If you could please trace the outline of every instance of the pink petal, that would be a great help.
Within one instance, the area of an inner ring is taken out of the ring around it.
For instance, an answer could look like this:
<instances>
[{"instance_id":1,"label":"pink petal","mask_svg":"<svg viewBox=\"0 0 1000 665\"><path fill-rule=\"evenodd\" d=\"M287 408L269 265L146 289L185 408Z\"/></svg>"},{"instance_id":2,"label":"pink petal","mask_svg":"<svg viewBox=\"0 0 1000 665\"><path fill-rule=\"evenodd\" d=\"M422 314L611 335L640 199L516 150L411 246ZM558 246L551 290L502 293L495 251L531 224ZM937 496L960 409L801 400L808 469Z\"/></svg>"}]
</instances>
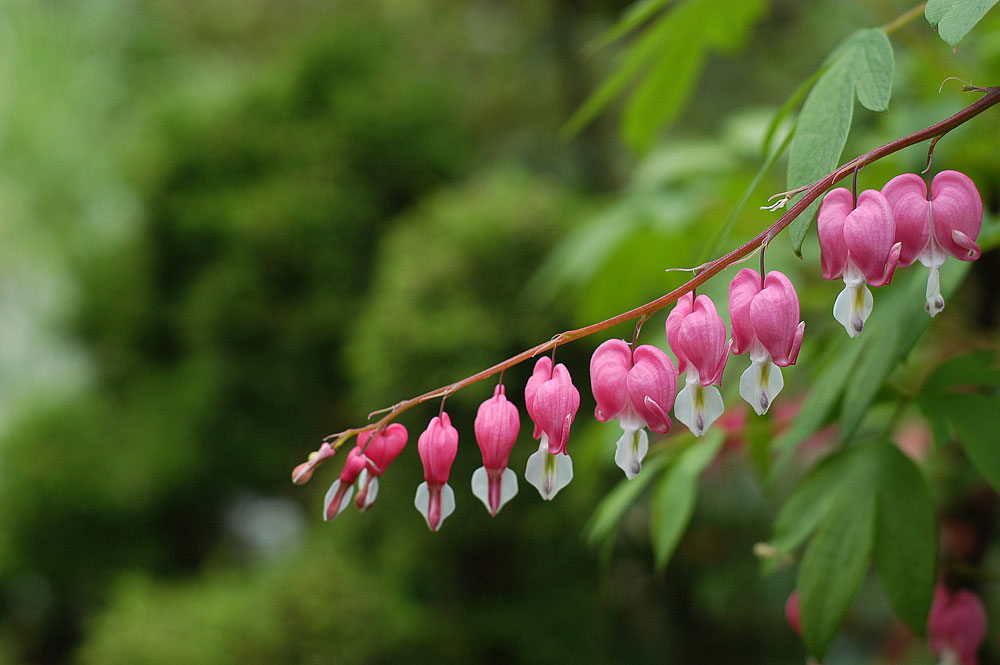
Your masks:
<instances>
[{"instance_id":1,"label":"pink petal","mask_svg":"<svg viewBox=\"0 0 1000 665\"><path fill-rule=\"evenodd\" d=\"M682 351L680 339L680 329L682 321L693 311L694 295L689 292L680 298L666 319L665 325L668 344L678 360L677 368L678 374L687 371L687 360Z\"/></svg>"},{"instance_id":2,"label":"pink petal","mask_svg":"<svg viewBox=\"0 0 1000 665\"><path fill-rule=\"evenodd\" d=\"M848 255L848 250L844 240L844 227L846 218L852 211L854 207L851 193L845 188L836 188L828 193L824 198L818 213L817 227L821 252L822 275L826 279L834 279L841 276L845 268Z\"/></svg>"},{"instance_id":3,"label":"pink petal","mask_svg":"<svg viewBox=\"0 0 1000 665\"><path fill-rule=\"evenodd\" d=\"M406 445L408 438L408 433L405 427L398 423L392 423L372 438L372 430L361 433L358 438L358 445L364 450L369 462L368 469L375 475L381 475L389 465L399 454Z\"/></svg>"},{"instance_id":4,"label":"pink petal","mask_svg":"<svg viewBox=\"0 0 1000 665\"><path fill-rule=\"evenodd\" d=\"M706 386L718 381L724 368L729 349L725 324L719 316L712 301L708 296L700 295L695 301L693 311L684 318L675 334L676 342L680 346L678 356L683 355L686 359L698 372L700 382ZM671 345L677 353L678 348Z\"/></svg>"},{"instance_id":5,"label":"pink petal","mask_svg":"<svg viewBox=\"0 0 1000 665\"><path fill-rule=\"evenodd\" d=\"M951 255L962 260L971 260L978 257L978 246L975 256L970 256L970 243L961 244L955 239L953 232L958 231L968 239L973 247L981 229L983 214L982 200L977 188L969 177L959 172L949 170L940 172L933 180L931 187L933 199L932 207L935 240Z\"/></svg>"},{"instance_id":6,"label":"pink petal","mask_svg":"<svg viewBox=\"0 0 1000 665\"><path fill-rule=\"evenodd\" d=\"M732 331L733 346L732 351L737 355L749 352L754 341L754 330L750 318L750 304L754 297L761 289L761 281L759 273L754 269L744 268L738 272L729 287L729 308Z\"/></svg>"},{"instance_id":7,"label":"pink petal","mask_svg":"<svg viewBox=\"0 0 1000 665\"><path fill-rule=\"evenodd\" d=\"M432 418L427 428L420 436L418 440L418 451L424 467L424 477L429 485L442 484L446 483L450 474L450 470L457 453L458 441L458 432L451 424L447 413L443 412L441 416Z\"/></svg>"},{"instance_id":8,"label":"pink petal","mask_svg":"<svg viewBox=\"0 0 1000 665\"><path fill-rule=\"evenodd\" d=\"M899 264L903 267L911 265L925 248L930 237L931 213L931 206L926 196L927 192L924 180L916 174L909 173L894 177L880 191L889 203L896 228L895 240L902 243Z\"/></svg>"},{"instance_id":9,"label":"pink petal","mask_svg":"<svg viewBox=\"0 0 1000 665\"><path fill-rule=\"evenodd\" d=\"M641 345L634 352L634 366L627 376L627 389L629 398L634 408L646 422L651 431L665 433L669 431L671 422L667 412L674 401L676 393L676 371L672 362L664 352L655 346Z\"/></svg>"},{"instance_id":10,"label":"pink petal","mask_svg":"<svg viewBox=\"0 0 1000 665\"><path fill-rule=\"evenodd\" d=\"M799 323L799 303L795 289L788 277L777 271L771 271L765 278L765 287L753 300L749 308L752 325L758 339L768 352L775 364L786 367L790 362L793 344Z\"/></svg>"},{"instance_id":11,"label":"pink petal","mask_svg":"<svg viewBox=\"0 0 1000 665\"><path fill-rule=\"evenodd\" d=\"M849 257L865 276L868 283L877 286L886 274L889 253L895 242L895 227L890 206L884 196L876 190L865 190L859 195L857 208L847 216L844 225L844 241L848 250Z\"/></svg>"},{"instance_id":12,"label":"pink petal","mask_svg":"<svg viewBox=\"0 0 1000 665\"><path fill-rule=\"evenodd\" d=\"M339 477L343 485L349 485L353 484L360 473L366 467L367 459L359 446L355 446L349 453L343 469Z\"/></svg>"},{"instance_id":13,"label":"pink petal","mask_svg":"<svg viewBox=\"0 0 1000 665\"><path fill-rule=\"evenodd\" d=\"M632 366L632 351L627 343L619 339L610 339L601 344L596 350L591 358L590 367L591 386L596 402L595 417L600 423L618 417L627 405L626 378Z\"/></svg>"},{"instance_id":14,"label":"pink petal","mask_svg":"<svg viewBox=\"0 0 1000 665\"><path fill-rule=\"evenodd\" d=\"M939 654L949 650L956 653L964 665L977 665L977 652L986 635L986 614L982 603L974 593L964 590L952 594L943 585L937 584L931 610L928 620L928 632L932 650Z\"/></svg>"},{"instance_id":15,"label":"pink petal","mask_svg":"<svg viewBox=\"0 0 1000 665\"><path fill-rule=\"evenodd\" d=\"M495 389L493 397L483 402L478 410L474 425L476 439L482 453L484 466L488 471L501 470L507 466L510 453L517 439L520 424L518 411L515 405L506 399L504 385L498 385Z\"/></svg>"},{"instance_id":16,"label":"pink petal","mask_svg":"<svg viewBox=\"0 0 1000 665\"><path fill-rule=\"evenodd\" d=\"M525 389L525 406L529 416L535 424L533 435L533 439L539 439L542 432L539 426L534 410L533 402L539 386L552 377L552 359L548 356L542 356L535 364L532 375L527 381Z\"/></svg>"},{"instance_id":17,"label":"pink petal","mask_svg":"<svg viewBox=\"0 0 1000 665\"><path fill-rule=\"evenodd\" d=\"M533 402L536 424L548 437L548 447L551 454L564 453L567 444L570 428L579 407L580 399L579 393L573 385L566 366L561 363L555 366L551 379L541 384L537 389Z\"/></svg>"}]
</instances>

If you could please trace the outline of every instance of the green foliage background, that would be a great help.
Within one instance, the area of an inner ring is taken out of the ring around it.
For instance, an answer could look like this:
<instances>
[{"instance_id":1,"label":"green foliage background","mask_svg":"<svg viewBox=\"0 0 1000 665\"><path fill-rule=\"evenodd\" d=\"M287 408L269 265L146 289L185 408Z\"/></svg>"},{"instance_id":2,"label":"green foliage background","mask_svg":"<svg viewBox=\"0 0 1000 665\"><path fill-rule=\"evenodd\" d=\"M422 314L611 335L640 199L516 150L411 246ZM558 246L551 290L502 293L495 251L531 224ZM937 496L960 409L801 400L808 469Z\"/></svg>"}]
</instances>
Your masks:
<instances>
[{"instance_id":1,"label":"green foliage background","mask_svg":"<svg viewBox=\"0 0 1000 665\"><path fill-rule=\"evenodd\" d=\"M550 505L528 487L495 519L490 520L466 487L479 458L471 436L475 408L493 388L475 385L447 400L463 441L452 476L459 506L440 534L430 534L411 503L422 474L414 443L437 404L406 413L412 443L385 476L373 511L321 522L322 495L339 470L339 456L302 489L289 484L289 471L330 432L362 423L367 412L460 378L566 329L601 319L661 295L686 279L664 268L692 266L751 236L774 218L756 207L785 184L781 167L766 172L726 234L724 221L762 164L761 143L773 114L839 42L860 27L878 26L909 8L905 3L754 1L635 69L637 107L604 99L610 110L570 141L559 130L622 58L614 46L582 55L627 6L618 0L490 2L139 0L130 3L50 2L0 4L0 341L0 663L283 663L802 662L804 651L781 614L796 574L790 566L763 577L752 554L811 458L796 457L776 475L771 453L845 418L863 435L927 416L938 440L925 465L945 535L961 529L975 546L959 563L1000 570L996 496L966 462L952 435L987 443L997 417L945 390L973 375L991 390L998 377L977 374L998 346L997 254L984 254L915 349L870 382L868 397L817 396L842 334L828 313L839 287L820 279L814 234L806 235L801 262L782 238L768 252L768 268L785 270L798 286L809 333L797 367L785 371L787 405L810 393L803 436L776 436L790 417L777 411L727 438L716 461L698 460L682 486L692 524L675 523L666 482L590 518L621 475L611 463L614 428L592 422L586 360L600 338L559 348L584 398L570 444L577 476ZM970 100L941 79L953 75L987 85L1000 69L1000 19L993 11L952 51L920 20L897 32L895 82L888 115L857 108L844 156L851 156L951 114ZM826 662L929 662L930 656L889 622L889 599L874 579L864 582L847 629ZM983 247L995 246L1000 187L998 111L992 111L940 141L934 167L963 169L979 184L987 210ZM864 169L861 185L877 188L899 171L922 169L926 153L916 147ZM945 359L974 348L988 353L949 383L922 382ZM534 447L522 407L522 435L510 465L520 473ZM1000 620L997 586L969 576L995 620ZM507 372L508 393L518 404L529 367ZM724 386L731 406L742 359L732 358ZM646 324L644 338L665 348L661 317ZM727 278L706 286L723 313ZM692 0L686 12L719 11L717 1ZM677 453L677 438L654 444L654 454ZM991 449L979 446L969 456L989 467ZM670 86L673 71L685 71L687 86ZM841 387L871 374L846 371ZM651 515L674 540L649 529ZM893 311L885 288L875 300Z\"/></svg>"}]
</instances>

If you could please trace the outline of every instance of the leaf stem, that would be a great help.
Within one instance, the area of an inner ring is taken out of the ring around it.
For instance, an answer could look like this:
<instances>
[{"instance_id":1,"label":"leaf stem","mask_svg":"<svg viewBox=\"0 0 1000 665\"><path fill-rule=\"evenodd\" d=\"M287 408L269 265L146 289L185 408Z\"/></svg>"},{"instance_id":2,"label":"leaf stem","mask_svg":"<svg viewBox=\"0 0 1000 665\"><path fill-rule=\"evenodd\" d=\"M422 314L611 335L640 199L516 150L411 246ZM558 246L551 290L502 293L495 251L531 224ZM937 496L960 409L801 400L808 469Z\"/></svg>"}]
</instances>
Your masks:
<instances>
[{"instance_id":1,"label":"leaf stem","mask_svg":"<svg viewBox=\"0 0 1000 665\"><path fill-rule=\"evenodd\" d=\"M911 22L916 18L923 14L927 2L923 2L885 24L879 29L887 35L890 35Z\"/></svg>"},{"instance_id":2,"label":"leaf stem","mask_svg":"<svg viewBox=\"0 0 1000 665\"><path fill-rule=\"evenodd\" d=\"M339 446L360 432L384 427L402 413L427 401L446 396L564 344L586 337L640 317L648 317L673 303L731 265L745 258L767 244L796 218L815 200L853 171L912 145L941 136L1000 102L1000 86L987 88L983 97L944 120L880 146L853 159L807 187L804 195L776 221L752 239L718 258L704 265L694 277L679 287L650 302L591 325L557 334L550 339L468 377L372 413L386 413L378 422L345 430L326 439L337 437L334 446Z\"/></svg>"}]
</instances>

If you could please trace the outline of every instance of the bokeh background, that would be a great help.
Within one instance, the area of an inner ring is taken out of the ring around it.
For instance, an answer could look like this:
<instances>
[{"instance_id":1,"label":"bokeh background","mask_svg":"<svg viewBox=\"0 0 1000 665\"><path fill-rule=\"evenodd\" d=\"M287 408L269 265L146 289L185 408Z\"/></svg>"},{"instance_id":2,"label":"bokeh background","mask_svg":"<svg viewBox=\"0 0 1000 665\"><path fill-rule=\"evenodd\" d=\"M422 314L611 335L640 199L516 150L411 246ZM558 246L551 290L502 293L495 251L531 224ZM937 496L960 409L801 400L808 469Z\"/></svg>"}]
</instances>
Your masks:
<instances>
[{"instance_id":1,"label":"bokeh background","mask_svg":"<svg viewBox=\"0 0 1000 665\"><path fill-rule=\"evenodd\" d=\"M785 380L784 408L744 429L739 406L728 414L728 445L703 476L693 523L665 572L652 566L648 502L641 498L607 539L585 538L593 510L622 477L612 461L615 427L594 422L586 367L599 336L558 349L584 397L570 445L577 477L550 505L529 486L493 520L470 493L467 480L480 461L471 433L475 407L492 393L492 383L467 388L447 401L463 440L452 476L459 506L438 534L430 534L411 501L422 474L414 445L437 403L404 414L412 442L385 476L375 508L322 523L322 497L339 470L339 455L301 489L288 474L329 433L364 423L368 412L463 377L568 328L591 323L656 297L685 280L665 268L698 265L717 229L761 164L760 141L772 114L838 41L858 27L881 24L908 8L907 2L771 0L737 48L712 56L676 122L644 155L631 151L618 133L619 103L572 139L559 129L621 57L621 48L586 48L628 8L626 0L215 0L49 1L0 4L0 663L148 664L301 663L802 663L806 654L781 613L795 569L762 576L754 553L788 490L762 484L747 448L786 425L816 369L809 364L840 330L828 313L839 286L821 281L814 235L800 262L780 238L768 253L769 267L784 269L798 285L811 338ZM896 82L889 114L857 112L848 157L947 116L970 101L947 76L1000 84L1000 19L994 11L954 53L920 20L896 33ZM950 541L969 570L1000 570L996 496L947 446L926 454ZM962 350L997 347L999 261L986 253L897 377L899 382ZM932 657L892 619L883 593L873 579L865 588L828 662L925 662ZM935 164L968 172L983 192L989 225L1000 203L1000 113L992 110L939 143ZM780 165L765 177L727 240L734 247L775 218L756 207L785 184ZM897 172L922 169L926 152L914 147L865 170L861 185L876 188ZM982 662L995 662L1000 607L995 576L970 574L994 621ZM534 446L522 408L522 433L510 465L520 473ZM913 413L899 430L926 450L927 428ZM528 367L507 371L508 392L519 406ZM665 346L661 314L646 325L643 340ZM732 360L725 384L731 405L742 359ZM705 288L722 306L727 277Z\"/></svg>"}]
</instances>

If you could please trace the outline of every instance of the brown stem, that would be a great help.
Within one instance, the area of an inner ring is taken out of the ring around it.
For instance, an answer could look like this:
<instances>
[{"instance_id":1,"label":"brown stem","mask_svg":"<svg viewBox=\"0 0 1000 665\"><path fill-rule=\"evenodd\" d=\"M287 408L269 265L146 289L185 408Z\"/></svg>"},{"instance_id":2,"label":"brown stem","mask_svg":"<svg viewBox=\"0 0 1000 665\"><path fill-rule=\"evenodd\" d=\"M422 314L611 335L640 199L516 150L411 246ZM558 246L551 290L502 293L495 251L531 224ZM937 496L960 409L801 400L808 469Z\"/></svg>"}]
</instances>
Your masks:
<instances>
[{"instance_id":1,"label":"brown stem","mask_svg":"<svg viewBox=\"0 0 1000 665\"><path fill-rule=\"evenodd\" d=\"M424 402L453 393L563 344L603 331L625 322L641 317L647 317L673 303L729 266L753 253L757 248L765 245L783 230L813 202L840 180L860 168L905 148L942 135L973 118L1000 101L1000 86L988 88L984 96L952 116L921 130L897 139L861 155L839 167L828 175L806 187L804 195L783 215L770 226L752 239L721 257L708 263L688 282L655 300L600 322L556 335L551 339L468 377L396 404L378 422L342 431L335 445L339 445L358 433L386 425L402 413Z\"/></svg>"}]
</instances>

